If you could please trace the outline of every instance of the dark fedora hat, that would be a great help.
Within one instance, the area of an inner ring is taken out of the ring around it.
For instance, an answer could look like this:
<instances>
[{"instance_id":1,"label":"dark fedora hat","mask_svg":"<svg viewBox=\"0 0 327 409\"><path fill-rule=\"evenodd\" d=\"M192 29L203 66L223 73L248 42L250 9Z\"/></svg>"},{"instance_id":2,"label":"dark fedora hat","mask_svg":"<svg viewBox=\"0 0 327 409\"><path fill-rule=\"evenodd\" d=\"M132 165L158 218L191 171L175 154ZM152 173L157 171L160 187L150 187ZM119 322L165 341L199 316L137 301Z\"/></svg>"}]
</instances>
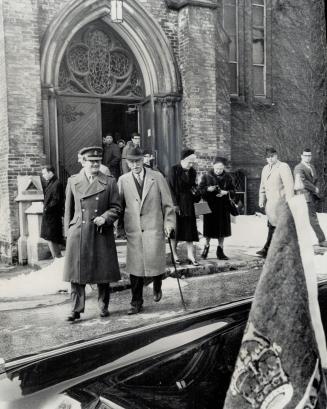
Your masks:
<instances>
[{"instance_id":1,"label":"dark fedora hat","mask_svg":"<svg viewBox=\"0 0 327 409\"><path fill-rule=\"evenodd\" d=\"M91 146L93 147L86 147L81 149L78 153L78 154L83 156L86 160L102 160L102 156L103 150L101 147L95 146Z\"/></svg>"},{"instance_id":2,"label":"dark fedora hat","mask_svg":"<svg viewBox=\"0 0 327 409\"><path fill-rule=\"evenodd\" d=\"M126 159L131 160L135 160L142 159L143 157L143 151L137 146L130 146L127 150L126 155Z\"/></svg>"}]
</instances>

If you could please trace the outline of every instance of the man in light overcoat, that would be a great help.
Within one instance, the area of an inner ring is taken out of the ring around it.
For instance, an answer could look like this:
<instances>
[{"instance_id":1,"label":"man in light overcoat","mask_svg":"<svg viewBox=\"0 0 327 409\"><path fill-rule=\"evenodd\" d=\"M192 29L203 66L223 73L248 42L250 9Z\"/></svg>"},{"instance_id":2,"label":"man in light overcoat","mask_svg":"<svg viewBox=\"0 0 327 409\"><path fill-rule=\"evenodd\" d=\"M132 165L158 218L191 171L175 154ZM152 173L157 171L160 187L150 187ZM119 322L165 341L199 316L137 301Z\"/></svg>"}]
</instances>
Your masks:
<instances>
[{"instance_id":1,"label":"man in light overcoat","mask_svg":"<svg viewBox=\"0 0 327 409\"><path fill-rule=\"evenodd\" d=\"M143 153L139 147L130 147L126 155L127 162L131 170L119 178L118 184L122 206L124 210L124 223L127 242L127 251L126 270L130 274L132 295L131 308L127 314L136 314L142 310L143 300L143 287L144 277L153 277L153 291L154 301L159 302L162 296L161 286L162 282L162 276L165 271L166 259L165 244L165 236L169 237L175 229L176 222L175 213L169 188L165 179L161 173L150 169L143 166Z\"/></svg>"},{"instance_id":2,"label":"man in light overcoat","mask_svg":"<svg viewBox=\"0 0 327 409\"><path fill-rule=\"evenodd\" d=\"M264 208L268 219L268 235L267 240L262 250L258 251L257 254L265 258L267 254L278 219L278 210L281 204L292 197L294 194L294 183L291 169L287 163L279 161L277 153L274 148L266 148L266 157L267 165L262 169L261 180L259 191L259 207Z\"/></svg>"},{"instance_id":3,"label":"man in light overcoat","mask_svg":"<svg viewBox=\"0 0 327 409\"><path fill-rule=\"evenodd\" d=\"M68 180L66 191L65 212L64 222L67 239L64 269L64 281L71 282L71 289L72 311L66 320L73 321L80 318L80 314L84 312L85 304L85 284L98 284L98 302L101 318L109 315L108 309L110 294L109 283L121 280L113 231L113 224L119 216L121 209L118 189L114 177L102 174L99 170L102 158L102 147L91 147L80 150L83 168L78 174L71 176Z\"/></svg>"},{"instance_id":4,"label":"man in light overcoat","mask_svg":"<svg viewBox=\"0 0 327 409\"><path fill-rule=\"evenodd\" d=\"M305 149L302 153L301 158L301 162L295 166L294 171L294 176L295 180L299 180L302 186L295 186L295 194L304 194L308 206L309 216L310 223L316 235L318 242L321 247L327 247L327 243L325 235L320 226L317 215L315 205L317 201L321 198L319 189L317 185L318 181L317 173L315 167L311 163L312 158L312 154L310 149Z\"/></svg>"}]
</instances>

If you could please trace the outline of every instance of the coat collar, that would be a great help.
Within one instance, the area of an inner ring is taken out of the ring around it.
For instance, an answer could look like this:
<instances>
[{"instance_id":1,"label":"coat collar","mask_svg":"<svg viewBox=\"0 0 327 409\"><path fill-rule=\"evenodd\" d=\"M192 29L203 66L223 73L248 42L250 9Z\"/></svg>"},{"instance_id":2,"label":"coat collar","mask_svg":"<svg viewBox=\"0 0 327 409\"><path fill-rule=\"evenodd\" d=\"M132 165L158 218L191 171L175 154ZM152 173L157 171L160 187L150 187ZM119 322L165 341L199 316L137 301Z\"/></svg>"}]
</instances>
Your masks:
<instances>
[{"instance_id":1,"label":"coat collar","mask_svg":"<svg viewBox=\"0 0 327 409\"><path fill-rule=\"evenodd\" d=\"M140 199L134 180L133 175L131 170L127 175L128 182L133 194L136 198L136 200L140 202L140 206L142 206L146 197L149 192L151 187L154 182L155 179L153 175L154 171L151 171L153 170L147 168L145 171L144 183L143 187L142 198Z\"/></svg>"},{"instance_id":2,"label":"coat collar","mask_svg":"<svg viewBox=\"0 0 327 409\"><path fill-rule=\"evenodd\" d=\"M99 172L97 179L90 184L84 171L84 169L82 169L79 173L74 179L73 182L75 185L77 191L81 194L82 198L85 198L99 193L103 191L108 183L108 181L107 176Z\"/></svg>"}]
</instances>

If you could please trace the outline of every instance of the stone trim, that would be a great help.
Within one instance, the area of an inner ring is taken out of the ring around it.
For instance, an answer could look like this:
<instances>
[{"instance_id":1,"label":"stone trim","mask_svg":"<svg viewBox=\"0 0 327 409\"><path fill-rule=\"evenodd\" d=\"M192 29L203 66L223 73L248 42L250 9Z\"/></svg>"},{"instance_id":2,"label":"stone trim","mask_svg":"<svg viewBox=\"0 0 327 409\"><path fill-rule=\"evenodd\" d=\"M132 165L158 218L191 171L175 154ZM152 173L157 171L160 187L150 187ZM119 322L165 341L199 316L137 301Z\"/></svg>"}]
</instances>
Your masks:
<instances>
[{"instance_id":1,"label":"stone trim","mask_svg":"<svg viewBox=\"0 0 327 409\"><path fill-rule=\"evenodd\" d=\"M213 9L217 9L217 3L212 0L165 0L166 2L167 7L174 10L179 10L184 7L188 6L201 7Z\"/></svg>"}]
</instances>

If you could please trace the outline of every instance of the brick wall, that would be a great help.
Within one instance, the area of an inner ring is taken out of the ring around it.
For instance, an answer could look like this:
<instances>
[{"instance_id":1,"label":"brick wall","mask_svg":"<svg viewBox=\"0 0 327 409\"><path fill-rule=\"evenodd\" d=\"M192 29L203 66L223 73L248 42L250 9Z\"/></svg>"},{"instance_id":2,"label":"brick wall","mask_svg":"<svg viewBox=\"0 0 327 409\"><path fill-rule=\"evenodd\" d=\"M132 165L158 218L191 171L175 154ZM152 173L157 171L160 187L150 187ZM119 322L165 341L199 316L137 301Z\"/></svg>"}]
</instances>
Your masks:
<instances>
[{"instance_id":1,"label":"brick wall","mask_svg":"<svg viewBox=\"0 0 327 409\"><path fill-rule=\"evenodd\" d=\"M300 153L303 148L309 147L313 150L316 164L321 175L324 161L323 149L324 145L324 134L322 125L323 113L326 102L326 35L323 4L322 0L312 2L308 0L291 0L289 1L272 2L271 16L271 35L267 39L267 53L270 58L270 62L267 66L268 75L267 80L268 87L267 92L268 96L267 100L255 99L251 94L251 67L248 63L244 70L244 77L249 79L248 86L244 91L242 98L232 103L232 156L233 166L246 168L251 178L259 177L259 171L265 163L264 154L265 147L269 145L275 146L279 153L280 159L287 162L293 167L300 159ZM252 50L245 48L245 53L249 54ZM253 191L252 196L257 197L257 192ZM255 210L251 203L250 211Z\"/></svg>"},{"instance_id":2,"label":"brick wall","mask_svg":"<svg viewBox=\"0 0 327 409\"><path fill-rule=\"evenodd\" d=\"M0 163L3 168L1 177L8 186L7 201L3 210L7 215L7 226L1 227L1 259L14 259L18 256L15 244L19 236L18 206L15 200L17 193L17 175L36 174L40 172L40 166L44 161L40 80L40 57L39 52L40 46L37 1L25 0L15 2L3 0L3 14L4 28L7 89L8 131L6 138L7 149L7 164ZM7 252L10 247L12 252Z\"/></svg>"}]
</instances>

